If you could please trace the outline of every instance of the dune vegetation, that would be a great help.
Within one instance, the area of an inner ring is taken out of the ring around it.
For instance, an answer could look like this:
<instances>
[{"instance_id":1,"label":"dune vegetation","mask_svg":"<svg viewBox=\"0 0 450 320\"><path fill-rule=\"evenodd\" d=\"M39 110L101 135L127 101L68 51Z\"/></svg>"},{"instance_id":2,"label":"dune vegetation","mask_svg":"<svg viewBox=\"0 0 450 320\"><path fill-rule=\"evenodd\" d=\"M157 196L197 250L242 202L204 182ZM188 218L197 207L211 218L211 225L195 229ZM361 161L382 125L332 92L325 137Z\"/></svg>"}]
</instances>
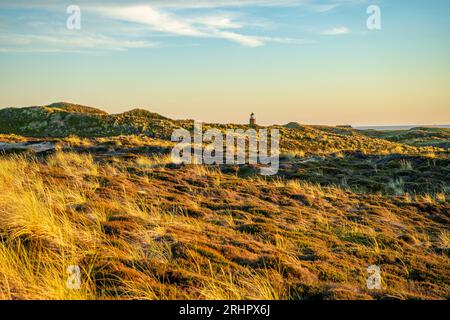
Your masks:
<instances>
[{"instance_id":1,"label":"dune vegetation","mask_svg":"<svg viewBox=\"0 0 450 320\"><path fill-rule=\"evenodd\" d=\"M166 132L168 122L174 127L190 126L188 121L177 121L135 110L131 117L154 133L88 135L94 127L77 135L67 123L66 132L59 137L47 128L35 137L22 128L30 128L30 123L22 123L20 129L0 125L0 247L0 299L448 299L450 295L449 173L450 163L447 150L441 146L417 146L366 135L352 129L294 125L279 127L282 132L280 172L274 177L261 177L254 165L233 166L174 165L169 155L173 142L155 132ZM59 105L55 112L80 117L110 117L104 113ZM382 288L373 290L367 287L367 268L372 265L381 266ZM81 271L81 286L76 290L67 285L69 266L78 266ZM37 143L52 147L44 149L28 148Z\"/></svg>"}]
</instances>

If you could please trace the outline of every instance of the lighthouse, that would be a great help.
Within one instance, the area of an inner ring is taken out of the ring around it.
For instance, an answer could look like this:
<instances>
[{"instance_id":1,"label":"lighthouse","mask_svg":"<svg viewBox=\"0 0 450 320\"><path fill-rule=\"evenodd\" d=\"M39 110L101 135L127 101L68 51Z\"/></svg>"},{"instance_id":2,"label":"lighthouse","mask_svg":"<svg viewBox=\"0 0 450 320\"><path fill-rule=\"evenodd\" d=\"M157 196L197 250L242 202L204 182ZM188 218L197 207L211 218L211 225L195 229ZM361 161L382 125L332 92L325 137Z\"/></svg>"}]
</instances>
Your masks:
<instances>
[{"instance_id":1,"label":"lighthouse","mask_svg":"<svg viewBox=\"0 0 450 320\"><path fill-rule=\"evenodd\" d=\"M254 113L253 112L250 116L250 118L249 122L250 126L254 127L255 125L256 127L256 118Z\"/></svg>"}]
</instances>

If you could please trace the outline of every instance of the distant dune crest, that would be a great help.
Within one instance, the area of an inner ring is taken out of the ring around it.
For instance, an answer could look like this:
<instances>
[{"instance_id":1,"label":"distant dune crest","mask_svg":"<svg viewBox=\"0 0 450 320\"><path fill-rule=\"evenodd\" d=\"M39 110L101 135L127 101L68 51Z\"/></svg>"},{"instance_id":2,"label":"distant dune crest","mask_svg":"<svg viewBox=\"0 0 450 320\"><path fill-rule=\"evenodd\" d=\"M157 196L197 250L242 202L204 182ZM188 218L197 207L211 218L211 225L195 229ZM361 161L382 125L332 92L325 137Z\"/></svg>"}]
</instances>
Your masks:
<instances>
[{"instance_id":1,"label":"distant dune crest","mask_svg":"<svg viewBox=\"0 0 450 320\"><path fill-rule=\"evenodd\" d=\"M20 108L8 108L0 110L0 134L14 134L35 137L51 137L58 138L73 135L85 137L107 137L125 135L144 135L154 138L169 140L174 130L179 129L193 130L193 120L174 120L144 109L135 109L119 114L110 114L98 108L63 102L59 102L43 106ZM383 153L395 150L399 152L410 152L409 147L432 147L449 149L450 129L428 128L414 128L409 130L391 131L360 130L349 127L339 127L303 125L296 122L292 122L282 126L268 126L280 130L281 138L281 148L289 151L294 150L303 153L328 153L360 149L369 153ZM212 127L222 130L231 129L247 129L250 125L224 124L205 124L204 129L207 130ZM244 115L236 115L237 119Z\"/></svg>"}]
</instances>

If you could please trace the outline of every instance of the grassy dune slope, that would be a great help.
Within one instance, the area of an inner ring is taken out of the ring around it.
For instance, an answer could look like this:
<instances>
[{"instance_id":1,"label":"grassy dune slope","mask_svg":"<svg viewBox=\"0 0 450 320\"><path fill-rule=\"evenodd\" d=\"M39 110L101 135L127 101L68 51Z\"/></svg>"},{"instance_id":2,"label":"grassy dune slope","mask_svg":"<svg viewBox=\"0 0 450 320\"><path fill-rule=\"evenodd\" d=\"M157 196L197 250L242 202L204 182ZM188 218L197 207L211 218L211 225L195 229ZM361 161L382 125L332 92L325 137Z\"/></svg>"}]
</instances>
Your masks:
<instances>
[{"instance_id":1,"label":"grassy dune slope","mask_svg":"<svg viewBox=\"0 0 450 320\"><path fill-rule=\"evenodd\" d=\"M160 115L143 110L136 109L120 114L112 115L95 108L65 103L57 103L48 106L44 106L23 108L9 108L0 110L0 133L15 134L36 137L65 137L75 134L79 136L90 137L113 136L124 134L143 134L156 137L169 138L173 129L179 127L172 121Z\"/></svg>"},{"instance_id":2,"label":"grassy dune slope","mask_svg":"<svg viewBox=\"0 0 450 320\"><path fill-rule=\"evenodd\" d=\"M450 186L450 159L446 150L440 147L408 145L350 129L291 124L287 127L275 126L282 132L280 170L277 176L262 179L256 166L231 166L173 165L169 155L174 143L169 140L173 128L192 128L192 121L176 121L139 109L118 115L108 115L100 110L71 104L55 104L51 106L0 110L0 169L0 299L303 299L450 299ZM382 274L382 290L368 290L366 284L369 265L380 265ZM67 267L77 264L81 269L82 280L81 291L67 288ZM50 150L34 152L26 144L43 143L51 146ZM218 125L221 130L248 127L235 125Z\"/></svg>"},{"instance_id":3,"label":"grassy dune slope","mask_svg":"<svg viewBox=\"0 0 450 320\"><path fill-rule=\"evenodd\" d=\"M408 145L419 146L432 146L437 147L444 148L448 150L450 147L450 129L446 128L437 128L419 127L417 128L413 128L409 130L385 131L379 131L367 130L360 132L368 136L378 138L385 139L390 141L403 143Z\"/></svg>"},{"instance_id":4,"label":"grassy dune slope","mask_svg":"<svg viewBox=\"0 0 450 320\"><path fill-rule=\"evenodd\" d=\"M114 157L95 163L91 156L72 153L58 153L42 162L18 155L0 159L0 298L22 299L27 298L133 298L170 299L174 298L251 299L379 298L384 297L407 298L446 298L449 294L449 204L443 197L415 196L383 196L358 194L338 187L323 187L295 180L247 178L200 166L165 168L167 159L137 157L124 160ZM372 264L382 264L384 290L368 291L365 286L366 268ZM67 265L78 265L82 268L83 290L68 290L65 284Z\"/></svg>"},{"instance_id":5,"label":"grassy dune slope","mask_svg":"<svg viewBox=\"0 0 450 320\"><path fill-rule=\"evenodd\" d=\"M66 138L74 135L87 138L98 137L111 137L135 135L142 135L157 139L170 140L172 133L175 129L182 128L193 131L193 121L187 120L172 120L155 113L140 109L136 109L120 114L111 115L95 108L65 103L56 103L48 106L23 108L10 108L0 110L0 134L15 134L29 137L48 138ZM426 145L419 147L396 142L392 139L386 140L384 136L377 136L373 133L354 130L322 126L305 126L297 124L289 124L285 126L272 126L267 129L280 129L281 139L280 146L283 152L302 156L307 155L328 154L345 151L356 151L372 154L408 153L406 154L442 152L446 148L441 148L439 142L436 147ZM203 124L204 130L212 127L218 128L224 132L228 129L249 129L243 125ZM436 138L434 132L428 139Z\"/></svg>"}]
</instances>

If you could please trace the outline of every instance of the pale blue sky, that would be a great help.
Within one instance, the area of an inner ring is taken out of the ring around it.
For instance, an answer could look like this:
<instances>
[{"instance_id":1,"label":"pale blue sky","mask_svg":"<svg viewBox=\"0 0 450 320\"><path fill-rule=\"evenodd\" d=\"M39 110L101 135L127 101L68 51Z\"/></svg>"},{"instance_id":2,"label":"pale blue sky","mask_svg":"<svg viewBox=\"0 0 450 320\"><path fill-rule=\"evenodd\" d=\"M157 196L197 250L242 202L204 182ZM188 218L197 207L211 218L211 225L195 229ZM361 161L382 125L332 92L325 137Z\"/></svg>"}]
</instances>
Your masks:
<instances>
[{"instance_id":1,"label":"pale blue sky","mask_svg":"<svg viewBox=\"0 0 450 320\"><path fill-rule=\"evenodd\" d=\"M399 124L450 124L450 2L445 0L382 0L376 1L354 0L269 0L89 1L17 1L0 1L0 107L36 105L59 101L67 101L102 107L110 112L119 112L135 107L144 107L174 118L191 118L213 122L246 122L249 112L255 112L260 123L282 123L297 121L305 123L370 125ZM71 4L79 5L82 13L81 30L67 30L66 25L66 7ZM381 8L382 30L372 31L366 28L367 6L375 4Z\"/></svg>"}]
</instances>

